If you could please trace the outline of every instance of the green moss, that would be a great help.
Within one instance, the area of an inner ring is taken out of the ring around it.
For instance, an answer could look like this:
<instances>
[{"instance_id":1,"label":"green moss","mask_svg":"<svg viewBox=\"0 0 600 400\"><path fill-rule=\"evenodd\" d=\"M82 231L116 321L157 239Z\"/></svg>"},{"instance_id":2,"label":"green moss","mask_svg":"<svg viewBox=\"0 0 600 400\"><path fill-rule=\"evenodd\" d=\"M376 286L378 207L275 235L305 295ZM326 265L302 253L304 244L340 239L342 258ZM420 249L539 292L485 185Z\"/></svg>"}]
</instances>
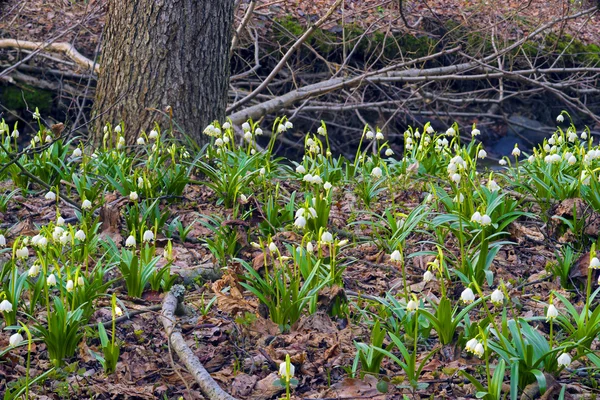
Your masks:
<instances>
[{"instance_id":1,"label":"green moss","mask_svg":"<svg viewBox=\"0 0 600 400\"><path fill-rule=\"evenodd\" d=\"M0 95L0 102L9 109L14 110L25 110L28 106L31 111L38 107L40 113L49 113L53 104L53 99L52 92L31 87L25 85L22 90L20 87L13 86L4 87Z\"/></svg>"}]
</instances>

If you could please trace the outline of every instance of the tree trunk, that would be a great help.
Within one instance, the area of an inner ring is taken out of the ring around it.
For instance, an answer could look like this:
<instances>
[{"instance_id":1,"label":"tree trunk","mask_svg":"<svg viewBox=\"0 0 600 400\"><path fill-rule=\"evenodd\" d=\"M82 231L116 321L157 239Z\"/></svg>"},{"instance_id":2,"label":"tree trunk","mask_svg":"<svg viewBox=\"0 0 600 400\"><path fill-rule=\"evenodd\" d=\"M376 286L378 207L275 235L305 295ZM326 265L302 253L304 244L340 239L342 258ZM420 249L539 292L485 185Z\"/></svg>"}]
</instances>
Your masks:
<instances>
[{"instance_id":1,"label":"tree trunk","mask_svg":"<svg viewBox=\"0 0 600 400\"><path fill-rule=\"evenodd\" d=\"M168 126L168 118L150 108L163 110L169 105L173 110L174 129L178 134L185 133L199 143L203 142L202 131L212 120L225 118L230 67L229 52L232 36L234 0L110 0L103 38L102 66L97 87L94 114L97 118L92 138L97 145L102 139L105 123L117 124L124 120L126 141L130 144L134 143L141 130L149 131L157 121L162 128Z\"/></svg>"}]
</instances>

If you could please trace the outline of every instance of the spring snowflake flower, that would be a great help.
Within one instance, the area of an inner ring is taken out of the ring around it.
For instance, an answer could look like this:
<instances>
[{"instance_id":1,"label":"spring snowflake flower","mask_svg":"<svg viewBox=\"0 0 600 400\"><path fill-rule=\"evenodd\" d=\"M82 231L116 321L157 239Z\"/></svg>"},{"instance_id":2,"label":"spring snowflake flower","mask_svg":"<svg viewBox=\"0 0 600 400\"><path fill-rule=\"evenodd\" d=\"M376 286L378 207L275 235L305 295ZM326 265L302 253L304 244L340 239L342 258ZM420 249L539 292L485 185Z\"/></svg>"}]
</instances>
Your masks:
<instances>
[{"instance_id":1,"label":"spring snowflake flower","mask_svg":"<svg viewBox=\"0 0 600 400\"><path fill-rule=\"evenodd\" d=\"M78 147L74 149L72 155L74 157L80 157L82 154L82 150Z\"/></svg>"},{"instance_id":2,"label":"spring snowflake flower","mask_svg":"<svg viewBox=\"0 0 600 400\"><path fill-rule=\"evenodd\" d=\"M392 156L394 153L392 149L390 148L388 148L387 150L386 148L385 155L388 157Z\"/></svg>"},{"instance_id":3,"label":"spring snowflake flower","mask_svg":"<svg viewBox=\"0 0 600 400\"><path fill-rule=\"evenodd\" d=\"M136 240L134 236L132 235L131 235L126 239L125 246L128 247L136 247Z\"/></svg>"},{"instance_id":4,"label":"spring snowflake flower","mask_svg":"<svg viewBox=\"0 0 600 400\"><path fill-rule=\"evenodd\" d=\"M149 242L153 240L154 240L154 233L150 230L146 230L143 235L143 242Z\"/></svg>"},{"instance_id":5,"label":"spring snowflake flower","mask_svg":"<svg viewBox=\"0 0 600 400\"><path fill-rule=\"evenodd\" d=\"M500 187L495 180L490 180L488 183L488 189L493 192L498 191L501 189Z\"/></svg>"},{"instance_id":6,"label":"spring snowflake flower","mask_svg":"<svg viewBox=\"0 0 600 400\"><path fill-rule=\"evenodd\" d=\"M314 247L312 243L313 242L309 242L306 244L306 248L307 252L312 253L314 251Z\"/></svg>"},{"instance_id":7,"label":"spring snowflake flower","mask_svg":"<svg viewBox=\"0 0 600 400\"><path fill-rule=\"evenodd\" d=\"M24 246L25 247L19 248L21 249L16 250L16 254L17 258L25 259L29 257L29 252L28 248Z\"/></svg>"},{"instance_id":8,"label":"spring snowflake flower","mask_svg":"<svg viewBox=\"0 0 600 400\"><path fill-rule=\"evenodd\" d=\"M461 180L461 175L457 173L455 173L451 176L451 180L457 184L459 184Z\"/></svg>"},{"instance_id":9,"label":"spring snowflake flower","mask_svg":"<svg viewBox=\"0 0 600 400\"><path fill-rule=\"evenodd\" d=\"M590 262L589 268L594 269L600 269L600 261L597 257L593 257Z\"/></svg>"},{"instance_id":10,"label":"spring snowflake flower","mask_svg":"<svg viewBox=\"0 0 600 400\"><path fill-rule=\"evenodd\" d=\"M407 311L410 312L416 311L418 307L418 303L414 300L410 300L407 305Z\"/></svg>"},{"instance_id":11,"label":"spring snowflake flower","mask_svg":"<svg viewBox=\"0 0 600 400\"><path fill-rule=\"evenodd\" d=\"M326 129L322 126L321 126L317 129L317 133L322 136L325 136L326 134Z\"/></svg>"},{"instance_id":12,"label":"spring snowflake flower","mask_svg":"<svg viewBox=\"0 0 600 400\"><path fill-rule=\"evenodd\" d=\"M281 362L283 363L280 363L279 371L279 375L284 379L289 382L294 376L295 372L295 368L293 364L291 362L289 365L289 375L288 372L286 362Z\"/></svg>"},{"instance_id":13,"label":"spring snowflake flower","mask_svg":"<svg viewBox=\"0 0 600 400\"><path fill-rule=\"evenodd\" d=\"M117 125L114 130L115 130L115 132L119 133L123 130L122 129L120 125Z\"/></svg>"},{"instance_id":14,"label":"spring snowflake flower","mask_svg":"<svg viewBox=\"0 0 600 400\"><path fill-rule=\"evenodd\" d=\"M277 251L277 247L274 242L270 242L269 246L268 246L270 251L274 253L275 252Z\"/></svg>"},{"instance_id":15,"label":"spring snowflake flower","mask_svg":"<svg viewBox=\"0 0 600 400\"><path fill-rule=\"evenodd\" d=\"M9 339L9 342L10 346L16 346L23 342L24 340L23 336L19 333L14 333L16 334L11 335Z\"/></svg>"},{"instance_id":16,"label":"spring snowflake flower","mask_svg":"<svg viewBox=\"0 0 600 400\"><path fill-rule=\"evenodd\" d=\"M230 129L231 125L229 122L225 122L224 124L223 122L222 128L226 130L229 129Z\"/></svg>"},{"instance_id":17,"label":"spring snowflake flower","mask_svg":"<svg viewBox=\"0 0 600 400\"><path fill-rule=\"evenodd\" d=\"M559 124L560 123L564 122L564 118L562 114L561 114L557 116L556 120Z\"/></svg>"},{"instance_id":18,"label":"spring snowflake flower","mask_svg":"<svg viewBox=\"0 0 600 400\"><path fill-rule=\"evenodd\" d=\"M326 231L322 233L321 238L321 242L326 243L330 243L333 241L333 237L331 233L327 231Z\"/></svg>"},{"instance_id":19,"label":"spring snowflake flower","mask_svg":"<svg viewBox=\"0 0 600 400\"><path fill-rule=\"evenodd\" d=\"M461 203L464 202L464 195L461 193L458 194L458 195L453 198L453 202L457 203Z\"/></svg>"},{"instance_id":20,"label":"spring snowflake flower","mask_svg":"<svg viewBox=\"0 0 600 400\"><path fill-rule=\"evenodd\" d=\"M499 159L499 165L504 166L508 165L507 164L507 161L505 159L501 159L500 161Z\"/></svg>"},{"instance_id":21,"label":"spring snowflake flower","mask_svg":"<svg viewBox=\"0 0 600 400\"><path fill-rule=\"evenodd\" d=\"M375 167L371 172L371 176L373 176L375 178L381 178L382 176L382 169L379 167Z\"/></svg>"},{"instance_id":22,"label":"spring snowflake flower","mask_svg":"<svg viewBox=\"0 0 600 400\"><path fill-rule=\"evenodd\" d=\"M384 136L382 132L377 132L375 136L376 139L379 140L383 140L384 138Z\"/></svg>"},{"instance_id":23,"label":"spring snowflake flower","mask_svg":"<svg viewBox=\"0 0 600 400\"><path fill-rule=\"evenodd\" d=\"M475 137L481 134L480 130L475 128L471 132L472 137Z\"/></svg>"},{"instance_id":24,"label":"spring snowflake flower","mask_svg":"<svg viewBox=\"0 0 600 400\"><path fill-rule=\"evenodd\" d=\"M3 234L2 236L0 233L0 247L5 247L6 245L6 239Z\"/></svg>"},{"instance_id":25,"label":"spring snowflake flower","mask_svg":"<svg viewBox=\"0 0 600 400\"><path fill-rule=\"evenodd\" d=\"M140 136L140 137L137 138L136 143L139 145L145 145L145 143L146 143L144 138Z\"/></svg>"},{"instance_id":26,"label":"spring snowflake flower","mask_svg":"<svg viewBox=\"0 0 600 400\"><path fill-rule=\"evenodd\" d=\"M446 134L448 136L454 136L456 133L456 131L451 127L447 129Z\"/></svg>"},{"instance_id":27,"label":"spring snowflake flower","mask_svg":"<svg viewBox=\"0 0 600 400\"><path fill-rule=\"evenodd\" d=\"M52 191L48 191L50 192L46 193L45 198L47 200L52 201L56 200L56 194Z\"/></svg>"},{"instance_id":28,"label":"spring snowflake flower","mask_svg":"<svg viewBox=\"0 0 600 400\"><path fill-rule=\"evenodd\" d=\"M50 274L47 278L47 280L46 282L48 286L52 287L56 285L57 283L56 278L54 274Z\"/></svg>"},{"instance_id":29,"label":"spring snowflake flower","mask_svg":"<svg viewBox=\"0 0 600 400\"><path fill-rule=\"evenodd\" d=\"M426 130L426 131L428 134L432 134L434 131L434 130L431 125L429 125Z\"/></svg>"},{"instance_id":30,"label":"spring snowflake flower","mask_svg":"<svg viewBox=\"0 0 600 400\"><path fill-rule=\"evenodd\" d=\"M465 346L465 350L468 352L473 353L476 346L479 343L477 339L473 338L467 342Z\"/></svg>"},{"instance_id":31,"label":"spring snowflake flower","mask_svg":"<svg viewBox=\"0 0 600 400\"><path fill-rule=\"evenodd\" d=\"M20 133L17 129L16 129L12 132L11 137L16 139L17 138L19 137Z\"/></svg>"},{"instance_id":32,"label":"spring snowflake flower","mask_svg":"<svg viewBox=\"0 0 600 400\"><path fill-rule=\"evenodd\" d=\"M91 209L92 205L92 203L88 200L87 199L83 201L81 207L83 209Z\"/></svg>"},{"instance_id":33,"label":"spring snowflake flower","mask_svg":"<svg viewBox=\"0 0 600 400\"><path fill-rule=\"evenodd\" d=\"M390 260L396 262L400 262L401 260L401 255L399 251L400 250L395 250L391 253L390 258Z\"/></svg>"},{"instance_id":34,"label":"spring snowflake flower","mask_svg":"<svg viewBox=\"0 0 600 400\"><path fill-rule=\"evenodd\" d=\"M11 302L5 299L0 304L0 312L10 312L13 310L13 306Z\"/></svg>"},{"instance_id":35,"label":"spring snowflake flower","mask_svg":"<svg viewBox=\"0 0 600 400\"><path fill-rule=\"evenodd\" d=\"M520 149L515 145L514 149L512 151L512 155L515 157L519 157L521 153Z\"/></svg>"},{"instance_id":36,"label":"spring snowflake flower","mask_svg":"<svg viewBox=\"0 0 600 400\"><path fill-rule=\"evenodd\" d=\"M68 292L72 292L74 288L74 282L72 280L68 280L66 285L66 289Z\"/></svg>"},{"instance_id":37,"label":"spring snowflake flower","mask_svg":"<svg viewBox=\"0 0 600 400\"><path fill-rule=\"evenodd\" d=\"M481 358L482 357L483 357L485 351L483 346L479 341L474 348L473 351L474 354Z\"/></svg>"},{"instance_id":38,"label":"spring snowflake flower","mask_svg":"<svg viewBox=\"0 0 600 400\"><path fill-rule=\"evenodd\" d=\"M500 305L502 304L504 300L504 296L503 292L499 289L497 289L491 294L490 298L492 303L496 305Z\"/></svg>"},{"instance_id":39,"label":"spring snowflake flower","mask_svg":"<svg viewBox=\"0 0 600 400\"><path fill-rule=\"evenodd\" d=\"M75 235L75 238L81 241L84 241L86 239L86 235L84 231L82 230L78 230Z\"/></svg>"},{"instance_id":40,"label":"spring snowflake flower","mask_svg":"<svg viewBox=\"0 0 600 400\"><path fill-rule=\"evenodd\" d=\"M38 264L34 264L29 268L28 273L28 275L31 277L36 277L40 272L40 267Z\"/></svg>"},{"instance_id":41,"label":"spring snowflake flower","mask_svg":"<svg viewBox=\"0 0 600 400\"><path fill-rule=\"evenodd\" d=\"M248 122L244 122L242 125L242 129L245 131L249 131L251 128L249 123Z\"/></svg>"},{"instance_id":42,"label":"spring snowflake flower","mask_svg":"<svg viewBox=\"0 0 600 400\"><path fill-rule=\"evenodd\" d=\"M134 191L129 194L129 199L132 201L137 201L139 197L137 193L137 192Z\"/></svg>"},{"instance_id":43,"label":"spring snowflake flower","mask_svg":"<svg viewBox=\"0 0 600 400\"><path fill-rule=\"evenodd\" d=\"M481 159L485 159L487 157L487 153L484 149L480 149L482 150L479 150L478 154L478 158Z\"/></svg>"},{"instance_id":44,"label":"spring snowflake flower","mask_svg":"<svg viewBox=\"0 0 600 400\"><path fill-rule=\"evenodd\" d=\"M475 296L473 291L469 288L466 288L461 294L461 299L465 304L469 304L473 302L475 300Z\"/></svg>"},{"instance_id":45,"label":"spring snowflake flower","mask_svg":"<svg viewBox=\"0 0 600 400\"><path fill-rule=\"evenodd\" d=\"M286 121L285 124L285 128L288 129L292 129L293 127L293 123L289 121Z\"/></svg>"},{"instance_id":46,"label":"spring snowflake flower","mask_svg":"<svg viewBox=\"0 0 600 400\"><path fill-rule=\"evenodd\" d=\"M249 142L252 140L252 133L248 131L247 130L244 134L244 139Z\"/></svg>"},{"instance_id":47,"label":"spring snowflake flower","mask_svg":"<svg viewBox=\"0 0 600 400\"><path fill-rule=\"evenodd\" d=\"M294 225L299 228L302 229L306 226L307 221L305 217L301 216L295 219Z\"/></svg>"},{"instance_id":48,"label":"spring snowflake flower","mask_svg":"<svg viewBox=\"0 0 600 400\"><path fill-rule=\"evenodd\" d=\"M324 186L323 186L325 190L330 190L332 188L332 184L328 181L326 182L325 182Z\"/></svg>"},{"instance_id":49,"label":"spring snowflake flower","mask_svg":"<svg viewBox=\"0 0 600 400\"><path fill-rule=\"evenodd\" d=\"M433 280L434 276L432 272L428 270L424 273L423 277L423 281L426 283L427 283Z\"/></svg>"},{"instance_id":50,"label":"spring snowflake flower","mask_svg":"<svg viewBox=\"0 0 600 400\"><path fill-rule=\"evenodd\" d=\"M482 214L481 216L480 212L476 211L472 216L471 218L471 222L481 223L482 219Z\"/></svg>"},{"instance_id":51,"label":"spring snowflake flower","mask_svg":"<svg viewBox=\"0 0 600 400\"><path fill-rule=\"evenodd\" d=\"M119 306L115 306L114 313L115 311L115 315L119 317L123 315L123 313L120 307Z\"/></svg>"},{"instance_id":52,"label":"spring snowflake flower","mask_svg":"<svg viewBox=\"0 0 600 400\"><path fill-rule=\"evenodd\" d=\"M568 353L563 353L558 357L557 361L559 366L566 367L570 365L572 360L570 354Z\"/></svg>"},{"instance_id":53,"label":"spring snowflake flower","mask_svg":"<svg viewBox=\"0 0 600 400\"><path fill-rule=\"evenodd\" d=\"M546 320L547 322L554 319L558 316L558 311L554 305L552 304L550 304L547 310L546 316Z\"/></svg>"},{"instance_id":54,"label":"spring snowflake flower","mask_svg":"<svg viewBox=\"0 0 600 400\"><path fill-rule=\"evenodd\" d=\"M313 218L315 219L317 218L317 214L316 210L312 207L309 207L308 211L308 215L307 218L309 219Z\"/></svg>"},{"instance_id":55,"label":"spring snowflake flower","mask_svg":"<svg viewBox=\"0 0 600 400\"><path fill-rule=\"evenodd\" d=\"M577 158L573 155L571 155L568 159L567 161L569 165L573 165L577 162Z\"/></svg>"},{"instance_id":56,"label":"spring snowflake flower","mask_svg":"<svg viewBox=\"0 0 600 400\"><path fill-rule=\"evenodd\" d=\"M481 216L481 219L480 224L483 226L487 226L491 224L492 222L491 218L486 214L485 214Z\"/></svg>"},{"instance_id":57,"label":"spring snowflake flower","mask_svg":"<svg viewBox=\"0 0 600 400\"><path fill-rule=\"evenodd\" d=\"M582 132L582 135L581 133L580 137L582 140L586 140L587 138L587 134L586 132Z\"/></svg>"},{"instance_id":58,"label":"spring snowflake flower","mask_svg":"<svg viewBox=\"0 0 600 400\"><path fill-rule=\"evenodd\" d=\"M266 170L263 166L261 169L260 167L259 174L262 176L264 176L266 172Z\"/></svg>"},{"instance_id":59,"label":"spring snowflake flower","mask_svg":"<svg viewBox=\"0 0 600 400\"><path fill-rule=\"evenodd\" d=\"M370 130L366 132L365 137L370 140L372 140L375 136L375 134L371 131Z\"/></svg>"}]
</instances>

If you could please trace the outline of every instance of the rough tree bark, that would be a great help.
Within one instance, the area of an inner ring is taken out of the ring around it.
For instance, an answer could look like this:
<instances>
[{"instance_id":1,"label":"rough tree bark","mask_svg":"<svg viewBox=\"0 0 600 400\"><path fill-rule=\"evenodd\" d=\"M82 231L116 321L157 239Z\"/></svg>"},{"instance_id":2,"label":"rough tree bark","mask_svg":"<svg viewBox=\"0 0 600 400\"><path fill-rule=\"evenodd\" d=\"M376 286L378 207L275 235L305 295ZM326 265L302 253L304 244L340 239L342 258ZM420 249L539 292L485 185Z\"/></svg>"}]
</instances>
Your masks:
<instances>
[{"instance_id":1,"label":"rough tree bark","mask_svg":"<svg viewBox=\"0 0 600 400\"><path fill-rule=\"evenodd\" d=\"M109 0L107 20L103 36L103 49L94 112L97 117L92 139L96 144L102 139L102 129L106 123L114 124L124 121L126 141L132 144L142 129L148 131L157 120L164 127L167 121L158 112L146 109L153 108L164 110L167 105L172 107L174 120L184 133L189 135L199 143L203 142L202 129L214 119L223 119L225 114L230 67L229 60L229 49L232 37L234 0L126 0Z\"/></svg>"}]
</instances>

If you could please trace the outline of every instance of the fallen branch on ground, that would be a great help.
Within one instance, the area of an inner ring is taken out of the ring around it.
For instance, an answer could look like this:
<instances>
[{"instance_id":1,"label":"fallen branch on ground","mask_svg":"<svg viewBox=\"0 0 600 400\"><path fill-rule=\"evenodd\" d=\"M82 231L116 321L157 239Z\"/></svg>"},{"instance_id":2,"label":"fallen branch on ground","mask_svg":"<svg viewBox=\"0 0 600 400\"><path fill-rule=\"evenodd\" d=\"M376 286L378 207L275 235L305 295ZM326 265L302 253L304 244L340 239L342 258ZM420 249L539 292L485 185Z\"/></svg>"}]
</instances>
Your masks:
<instances>
[{"instance_id":1,"label":"fallen branch on ground","mask_svg":"<svg viewBox=\"0 0 600 400\"><path fill-rule=\"evenodd\" d=\"M161 319L168 338L170 338L170 342L172 347L189 372L193 375L203 394L210 400L237 400L222 389L206 370L202 364L192 351L187 345L180 331L175 329L175 313L179 303L183 296L184 288L177 284L165 297L163 302Z\"/></svg>"}]
</instances>

